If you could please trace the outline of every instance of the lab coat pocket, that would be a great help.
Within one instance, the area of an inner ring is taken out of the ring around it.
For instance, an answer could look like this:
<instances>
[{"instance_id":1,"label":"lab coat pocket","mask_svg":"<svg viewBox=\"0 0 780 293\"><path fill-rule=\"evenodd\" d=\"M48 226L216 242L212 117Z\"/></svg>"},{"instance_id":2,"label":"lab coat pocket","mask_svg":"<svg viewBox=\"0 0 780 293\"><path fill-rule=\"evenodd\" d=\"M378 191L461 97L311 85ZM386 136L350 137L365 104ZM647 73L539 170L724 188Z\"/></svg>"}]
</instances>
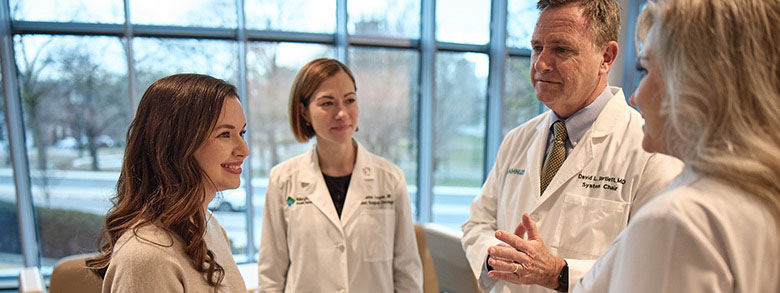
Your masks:
<instances>
[{"instance_id":1,"label":"lab coat pocket","mask_svg":"<svg viewBox=\"0 0 780 293\"><path fill-rule=\"evenodd\" d=\"M364 261L370 262L381 261L387 261L392 260L394 241L394 210L390 209L367 209L362 211L360 219L364 237L360 241L362 248Z\"/></svg>"},{"instance_id":2,"label":"lab coat pocket","mask_svg":"<svg viewBox=\"0 0 780 293\"><path fill-rule=\"evenodd\" d=\"M560 256L564 257L594 259L601 255L625 225L628 208L628 203L621 202L598 198L586 197L570 194L564 196L564 202L559 220L557 224L553 241L551 245L557 249Z\"/></svg>"}]
</instances>

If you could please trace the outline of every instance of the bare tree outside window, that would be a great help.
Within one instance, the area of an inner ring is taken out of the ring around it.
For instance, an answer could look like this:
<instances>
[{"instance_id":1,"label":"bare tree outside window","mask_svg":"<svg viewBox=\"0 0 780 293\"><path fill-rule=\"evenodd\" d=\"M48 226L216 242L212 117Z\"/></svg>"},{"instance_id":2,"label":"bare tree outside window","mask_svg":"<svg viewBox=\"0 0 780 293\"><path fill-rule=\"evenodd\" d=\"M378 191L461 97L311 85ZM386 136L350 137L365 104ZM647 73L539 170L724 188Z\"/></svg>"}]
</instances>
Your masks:
<instances>
[{"instance_id":1,"label":"bare tree outside window","mask_svg":"<svg viewBox=\"0 0 780 293\"><path fill-rule=\"evenodd\" d=\"M508 69L506 73L506 83L502 111L502 136L514 128L536 116L540 111L541 103L536 99L534 90L530 81L530 61L526 58L510 58L508 64Z\"/></svg>"},{"instance_id":2,"label":"bare tree outside window","mask_svg":"<svg viewBox=\"0 0 780 293\"><path fill-rule=\"evenodd\" d=\"M530 48L530 41L539 12L536 7L536 1L520 0L509 0L508 3L507 28L507 38L506 45L510 47L521 48Z\"/></svg>"},{"instance_id":3,"label":"bare tree outside window","mask_svg":"<svg viewBox=\"0 0 780 293\"><path fill-rule=\"evenodd\" d=\"M478 76L477 67L486 68L487 62L487 56L482 54L466 53L439 53L437 57L436 78L436 90L434 120L434 179L436 185L461 186L480 186L482 181L483 143L485 131L486 91L487 81L486 76Z\"/></svg>"},{"instance_id":4,"label":"bare tree outside window","mask_svg":"<svg viewBox=\"0 0 780 293\"><path fill-rule=\"evenodd\" d=\"M251 142L253 161L253 175L265 177L273 166L287 159L304 152L308 147L297 142L292 134L289 124L288 111L289 92L295 75L301 67L309 61L321 57L332 57L332 48L320 45L293 44L287 43L251 43L248 50L248 83L249 107L248 112L251 116Z\"/></svg>"},{"instance_id":5,"label":"bare tree outside window","mask_svg":"<svg viewBox=\"0 0 780 293\"><path fill-rule=\"evenodd\" d=\"M408 182L416 183L416 151L417 145L416 130L418 94L418 52L408 50L373 49L353 48L350 52L350 66L356 78L357 86L358 104L360 108L359 126L361 130L356 133L356 137L365 145L368 150L385 158L400 166L404 171Z\"/></svg>"},{"instance_id":6,"label":"bare tree outside window","mask_svg":"<svg viewBox=\"0 0 780 293\"><path fill-rule=\"evenodd\" d=\"M126 60L121 41L113 37L33 36L16 36L15 41L17 65L21 82L20 91L27 133L28 153L31 169L32 194L38 223L43 263L48 266L61 257L93 250L102 224L102 216L108 208L122 159L124 131L130 120L130 107L127 86Z\"/></svg>"}]
</instances>

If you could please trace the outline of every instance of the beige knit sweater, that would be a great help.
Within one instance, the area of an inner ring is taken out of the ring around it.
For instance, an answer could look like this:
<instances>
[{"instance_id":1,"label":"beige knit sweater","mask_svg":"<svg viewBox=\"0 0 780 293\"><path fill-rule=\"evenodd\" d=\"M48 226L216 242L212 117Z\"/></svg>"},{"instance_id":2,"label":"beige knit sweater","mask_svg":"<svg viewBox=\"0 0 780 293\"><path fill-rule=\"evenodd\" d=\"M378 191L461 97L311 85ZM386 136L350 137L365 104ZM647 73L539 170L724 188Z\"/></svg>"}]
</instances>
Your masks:
<instances>
[{"instance_id":1,"label":"beige knit sweater","mask_svg":"<svg viewBox=\"0 0 780 293\"><path fill-rule=\"evenodd\" d=\"M130 231L124 233L116 243L112 258L103 282L102 292L214 292L214 287L209 286L206 282L203 274L196 271L190 259L184 252L182 239L154 225L147 225L140 228L137 236ZM231 253L228 240L224 230L213 215L208 211L207 216L207 229L204 238L208 248L216 255L216 260L225 270L225 276L217 292L246 292L245 285Z\"/></svg>"}]
</instances>

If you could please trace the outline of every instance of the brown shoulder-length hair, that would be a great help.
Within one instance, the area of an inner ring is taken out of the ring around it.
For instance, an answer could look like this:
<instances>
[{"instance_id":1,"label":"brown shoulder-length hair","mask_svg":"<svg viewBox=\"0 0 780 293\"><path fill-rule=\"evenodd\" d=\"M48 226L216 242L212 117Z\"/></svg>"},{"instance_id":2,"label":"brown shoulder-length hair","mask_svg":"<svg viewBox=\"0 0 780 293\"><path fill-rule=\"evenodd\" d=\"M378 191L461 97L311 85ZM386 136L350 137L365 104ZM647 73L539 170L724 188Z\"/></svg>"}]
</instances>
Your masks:
<instances>
[{"instance_id":1,"label":"brown shoulder-length hair","mask_svg":"<svg viewBox=\"0 0 780 293\"><path fill-rule=\"evenodd\" d=\"M106 273L117 240L125 233L131 232L137 235L138 228L148 224L157 225L183 239L185 252L190 258L195 269L203 274L208 284L217 287L224 278L225 272L222 266L216 262L214 253L208 249L203 238L206 228L206 215L203 208L206 197L203 186L208 178L195 159L194 153L206 140L217 121L225 99L237 97L236 87L224 81L206 75L192 74L176 74L156 81L147 89L141 100L134 119L128 128L124 161L116 188L117 194L112 200L113 206L105 218L105 225L99 245L99 255L86 261L87 266L102 278Z\"/></svg>"},{"instance_id":2,"label":"brown shoulder-length hair","mask_svg":"<svg viewBox=\"0 0 780 293\"><path fill-rule=\"evenodd\" d=\"M311 61L302 67L295 77L291 88L289 100L289 116L291 129L297 141L303 143L308 141L311 137L315 136L315 132L312 126L305 121L301 109L307 109L313 95L317 89L324 81L342 71L346 73L353 82L353 86L357 89L354 76L350 69L338 60L325 58L320 58ZM303 108L298 106L303 104Z\"/></svg>"}]
</instances>

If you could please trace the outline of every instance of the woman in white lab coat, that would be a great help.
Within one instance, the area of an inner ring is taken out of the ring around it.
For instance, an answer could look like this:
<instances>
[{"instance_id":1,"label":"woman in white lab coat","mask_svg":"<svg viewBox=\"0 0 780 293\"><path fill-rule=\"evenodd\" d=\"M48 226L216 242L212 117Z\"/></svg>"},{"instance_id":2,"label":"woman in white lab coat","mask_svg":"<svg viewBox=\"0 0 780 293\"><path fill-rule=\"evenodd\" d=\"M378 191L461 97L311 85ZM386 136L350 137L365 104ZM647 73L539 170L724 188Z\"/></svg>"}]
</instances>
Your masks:
<instances>
[{"instance_id":1,"label":"woman in white lab coat","mask_svg":"<svg viewBox=\"0 0 780 293\"><path fill-rule=\"evenodd\" d=\"M298 72L291 89L289 108L291 128L298 142L306 142L315 137L317 143L307 152L282 163L271 169L264 209L259 265L259 288L261 292L422 292L422 268L416 245L409 198L403 173L397 166L369 152L352 137L358 127L358 101L354 77L345 65L333 59L317 59L308 63Z\"/></svg>"},{"instance_id":2,"label":"woman in white lab coat","mask_svg":"<svg viewBox=\"0 0 780 293\"><path fill-rule=\"evenodd\" d=\"M638 34L644 43L639 57L644 77L631 99L646 120L643 146L646 150L671 154L685 162L686 169L664 193L643 207L602 257L576 286L576 292L780 292L780 175L780 40L780 2L761 0L726 0L714 1L675 0L657 3L650 2L640 18Z\"/></svg>"}]
</instances>

